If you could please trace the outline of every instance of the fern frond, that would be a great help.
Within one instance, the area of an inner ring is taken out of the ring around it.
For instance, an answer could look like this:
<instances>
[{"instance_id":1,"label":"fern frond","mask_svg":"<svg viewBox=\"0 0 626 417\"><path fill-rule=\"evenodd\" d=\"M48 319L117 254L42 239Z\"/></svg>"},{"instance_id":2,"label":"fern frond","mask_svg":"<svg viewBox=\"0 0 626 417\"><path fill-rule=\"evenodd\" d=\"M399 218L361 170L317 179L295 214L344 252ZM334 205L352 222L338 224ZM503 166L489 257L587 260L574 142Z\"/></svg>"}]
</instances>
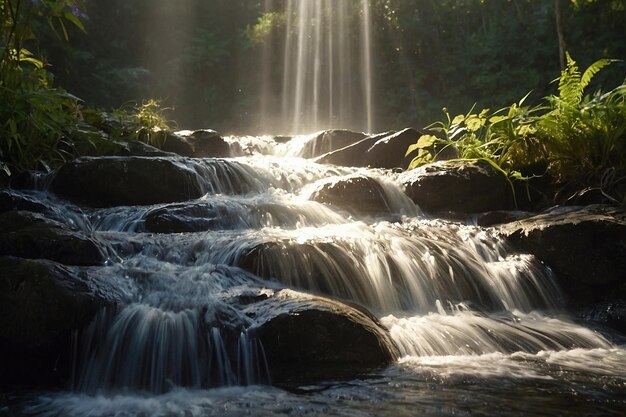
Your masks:
<instances>
[{"instance_id":1,"label":"fern frond","mask_svg":"<svg viewBox=\"0 0 626 417\"><path fill-rule=\"evenodd\" d=\"M567 62L567 66L561 73L558 89L559 93L559 98L564 104L571 105L577 105L582 99L583 90L581 87L581 74L577 64L567 52L566 54Z\"/></svg>"},{"instance_id":2,"label":"fern frond","mask_svg":"<svg viewBox=\"0 0 626 417\"><path fill-rule=\"evenodd\" d=\"M587 68L580 79L581 89L585 89L589 84L593 77L603 68L614 62L618 60L606 59L600 59Z\"/></svg>"}]
</instances>

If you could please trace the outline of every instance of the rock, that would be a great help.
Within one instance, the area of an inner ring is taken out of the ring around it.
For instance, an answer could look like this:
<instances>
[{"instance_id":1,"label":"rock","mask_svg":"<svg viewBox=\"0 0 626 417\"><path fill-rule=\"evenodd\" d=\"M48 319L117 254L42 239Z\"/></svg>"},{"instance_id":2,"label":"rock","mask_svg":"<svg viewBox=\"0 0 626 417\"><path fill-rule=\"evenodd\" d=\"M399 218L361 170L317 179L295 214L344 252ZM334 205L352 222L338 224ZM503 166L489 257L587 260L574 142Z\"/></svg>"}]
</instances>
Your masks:
<instances>
[{"instance_id":1,"label":"rock","mask_svg":"<svg viewBox=\"0 0 626 417\"><path fill-rule=\"evenodd\" d=\"M37 375L36 383L43 384L52 380L66 379L70 374L72 362L72 343L74 332L89 322L97 311L103 307L121 302L126 297L120 285L108 283L85 272L80 273L54 262L41 260L26 260L3 256L0 260L0 358L0 386L6 385L14 387L23 382L33 383L32 376Z\"/></svg>"},{"instance_id":2,"label":"rock","mask_svg":"<svg viewBox=\"0 0 626 417\"><path fill-rule=\"evenodd\" d=\"M352 176L339 178L328 181L320 185L310 196L310 200L332 206L358 216L369 215L369 216L384 215L390 214L391 210L385 196L384 190L380 184L372 178L362 175L354 175Z\"/></svg>"},{"instance_id":3,"label":"rock","mask_svg":"<svg viewBox=\"0 0 626 417\"><path fill-rule=\"evenodd\" d=\"M41 189L45 186L47 177L47 173L36 171L22 171L12 176L10 182L10 186L12 189L25 190Z\"/></svg>"},{"instance_id":4,"label":"rock","mask_svg":"<svg viewBox=\"0 0 626 417\"><path fill-rule=\"evenodd\" d=\"M404 157L409 146L417 142L421 134L414 129L407 128L398 132L384 136L375 141L373 145L368 150L366 156L366 165L371 167L380 168L401 168L406 169L411 161L412 157Z\"/></svg>"},{"instance_id":5,"label":"rock","mask_svg":"<svg viewBox=\"0 0 626 417\"><path fill-rule=\"evenodd\" d=\"M110 207L122 205L145 205L183 201L204 195L203 182L191 163L183 164L179 159L169 158L126 157L106 157L96 158L84 157L66 164L56 171L51 180L50 190L59 196L76 203L94 207Z\"/></svg>"},{"instance_id":6,"label":"rock","mask_svg":"<svg viewBox=\"0 0 626 417\"><path fill-rule=\"evenodd\" d=\"M163 144L159 148L163 151L173 153L181 156L188 157L194 157L194 148L192 144L185 138L179 135L167 131Z\"/></svg>"},{"instance_id":7,"label":"rock","mask_svg":"<svg viewBox=\"0 0 626 417\"><path fill-rule=\"evenodd\" d=\"M500 230L518 250L533 254L553 269L562 291L566 294L570 307L577 308L601 301L624 300L626 296L626 211L619 209L598 205L585 207L564 207L529 218L500 226Z\"/></svg>"},{"instance_id":8,"label":"rock","mask_svg":"<svg viewBox=\"0 0 626 417\"><path fill-rule=\"evenodd\" d=\"M296 378L300 381L309 377L320 380L334 377L337 371L354 375L355 370L385 365L399 356L398 349L391 340L386 329L365 309L330 299L284 289L276 292L271 296L249 305L242 311L254 318L255 324L249 330L250 336L260 340L270 367L273 381L278 382Z\"/></svg>"},{"instance_id":9,"label":"rock","mask_svg":"<svg viewBox=\"0 0 626 417\"><path fill-rule=\"evenodd\" d=\"M191 133L189 139L193 146L194 150L193 156L199 158L212 157L219 158L232 156L229 143L224 140L218 132L208 129L203 130L197 130Z\"/></svg>"},{"instance_id":10,"label":"rock","mask_svg":"<svg viewBox=\"0 0 626 417\"><path fill-rule=\"evenodd\" d=\"M282 144L287 143L292 140L292 136L284 136L280 135L278 136L274 136L273 139L276 143Z\"/></svg>"},{"instance_id":11,"label":"rock","mask_svg":"<svg viewBox=\"0 0 626 417\"><path fill-rule=\"evenodd\" d=\"M353 144L367 137L364 133L355 132L347 130L331 129L320 133L307 142L300 153L300 156L307 158L312 158L317 157L329 152L332 152Z\"/></svg>"},{"instance_id":12,"label":"rock","mask_svg":"<svg viewBox=\"0 0 626 417\"><path fill-rule=\"evenodd\" d=\"M138 140L134 140L127 143L125 152L118 155L123 156L134 156L157 157L175 157L178 155L171 152L167 152L150 145Z\"/></svg>"},{"instance_id":13,"label":"rock","mask_svg":"<svg viewBox=\"0 0 626 417\"><path fill-rule=\"evenodd\" d=\"M511 193L509 184L504 174L498 171L486 162L443 161L430 164L405 172L399 177L404 186L406 194L423 210L430 213L444 212L469 213L478 213L496 210L506 210L513 209L513 204L510 197Z\"/></svg>"},{"instance_id":14,"label":"rock","mask_svg":"<svg viewBox=\"0 0 626 417\"><path fill-rule=\"evenodd\" d=\"M379 140L393 133L382 133L373 136L369 136L355 143L334 151L329 152L316 158L315 161L319 163L346 166L367 167L367 151Z\"/></svg>"},{"instance_id":15,"label":"rock","mask_svg":"<svg viewBox=\"0 0 626 417\"><path fill-rule=\"evenodd\" d=\"M499 210L476 214L473 218L476 225L483 227L488 227L512 222L534 216L536 213L521 211Z\"/></svg>"},{"instance_id":16,"label":"rock","mask_svg":"<svg viewBox=\"0 0 626 417\"><path fill-rule=\"evenodd\" d=\"M195 202L193 203L186 203L174 204L156 208L148 212L145 217L145 227L148 232L157 233L175 233L196 232L219 229L229 226L229 213L226 207L222 206L213 205L207 202Z\"/></svg>"},{"instance_id":17,"label":"rock","mask_svg":"<svg viewBox=\"0 0 626 417\"><path fill-rule=\"evenodd\" d=\"M21 192L9 189L2 189L0 192L0 213L15 210L23 210L41 213L45 213L48 212L48 207L30 196Z\"/></svg>"},{"instance_id":18,"label":"rock","mask_svg":"<svg viewBox=\"0 0 626 417\"><path fill-rule=\"evenodd\" d=\"M597 303L581 311L579 315L584 321L605 327L609 327L622 333L622 335L626 335L626 301L623 297L622 299ZM622 291L623 295L626 291ZM620 343L624 343L623 339Z\"/></svg>"},{"instance_id":19,"label":"rock","mask_svg":"<svg viewBox=\"0 0 626 417\"><path fill-rule=\"evenodd\" d=\"M31 259L48 259L70 265L100 265L104 263L107 257L106 253L95 239L55 221L46 218L39 214L22 211L12 211L0 214L0 256L13 256Z\"/></svg>"},{"instance_id":20,"label":"rock","mask_svg":"<svg viewBox=\"0 0 626 417\"><path fill-rule=\"evenodd\" d=\"M413 144L417 141L421 134L414 129L408 128L398 132L391 132L379 134L367 137L358 142L335 151L330 152L323 155L315 160L320 163L348 166L358 166L380 168L407 168L411 158L404 156L409 145Z\"/></svg>"}]
</instances>

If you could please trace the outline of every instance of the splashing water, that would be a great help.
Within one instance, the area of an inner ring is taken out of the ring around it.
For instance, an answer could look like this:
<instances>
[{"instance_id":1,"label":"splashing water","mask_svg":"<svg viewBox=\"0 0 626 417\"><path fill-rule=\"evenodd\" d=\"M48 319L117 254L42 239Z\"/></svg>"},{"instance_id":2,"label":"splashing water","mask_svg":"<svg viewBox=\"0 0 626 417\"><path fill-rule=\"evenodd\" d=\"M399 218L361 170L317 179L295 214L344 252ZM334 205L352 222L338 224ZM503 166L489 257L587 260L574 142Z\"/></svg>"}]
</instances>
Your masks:
<instances>
[{"instance_id":1,"label":"splashing water","mask_svg":"<svg viewBox=\"0 0 626 417\"><path fill-rule=\"evenodd\" d=\"M326 416L357 415L469 415L476 410L483 415L559 415L574 404L580 414L621 415L626 391L626 350L595 331L573 321L562 310L560 292L549 269L531 255L513 252L494 230L425 218L401 191L396 174L382 170L323 166L295 156L307 139L287 150L269 139L251 155L228 159L189 161L206 183L206 196L189 202L148 206L82 209L44 194L37 194L57 213L68 213L71 224L104 241L115 256L96 272L126 282L130 303L101 312L90 326L80 333L74 393L41 394L25 402L20 411L27 415L54 416L126 416L299 415ZM265 358L265 347L249 333L260 319L244 313L239 300L263 296L283 286L363 305L372 311L387 329L403 357L386 369L373 370L348 381L293 382L282 389L270 386L272 366ZM308 199L319 184L357 174L366 175L380 185L393 218L355 216ZM151 233L149 219L166 213L195 228L175 233Z\"/></svg>"}]
</instances>

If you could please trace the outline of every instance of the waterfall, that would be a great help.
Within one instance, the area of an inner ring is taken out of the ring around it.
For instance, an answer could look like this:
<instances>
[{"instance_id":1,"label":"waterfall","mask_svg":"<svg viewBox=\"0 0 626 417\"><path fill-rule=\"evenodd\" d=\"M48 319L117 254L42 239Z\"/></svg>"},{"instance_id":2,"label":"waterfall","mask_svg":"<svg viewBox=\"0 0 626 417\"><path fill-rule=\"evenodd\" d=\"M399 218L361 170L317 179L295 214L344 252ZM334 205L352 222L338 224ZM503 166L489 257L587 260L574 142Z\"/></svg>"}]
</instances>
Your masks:
<instances>
[{"instance_id":1,"label":"waterfall","mask_svg":"<svg viewBox=\"0 0 626 417\"><path fill-rule=\"evenodd\" d=\"M111 256L105 265L83 268L79 272L100 277L124 288L125 303L100 311L88 326L75 334L73 392L43 395L25 409L25 415L51 416L166 415L182 416L243 415L253 409L266 417L286 412L305 413L312 407L311 415L346 415L363 404L390 405L386 411L368 410L370 415L397 415L396 402L414 398L416 387L436 387L436 404L450 387L468 392L462 384L470 383L474 394L486 403L502 393L514 398L520 394L512 388L524 382L523 393L535 392L538 384L556 384L550 393L587 392L590 386L617 399L623 390L625 351L601 334L573 320L564 310L562 295L551 269L530 254L515 252L495 229L427 217L402 191L399 174L390 170L322 165L301 157L314 135L294 137L291 144L265 137L228 138L229 142L251 150L244 156L220 159L175 159L194 173L206 194L191 200L172 203L102 208L79 207L41 190L28 196L44 203L55 220L88 234L106 246ZM349 372L350 383L320 382L314 372L327 372L316 368L310 375L279 374L299 365L299 361L276 364L275 345L285 339L288 347L279 354L306 355L292 338L310 333L342 343L343 334L331 333L326 320L306 309L321 298L368 315L394 348L399 360L359 381ZM316 201L314 197L323 185L365 176L374 184L384 215L357 214ZM269 323L270 338L258 331ZM354 398L346 411L345 398ZM419 399L430 392L420 388Z\"/></svg>"},{"instance_id":2,"label":"waterfall","mask_svg":"<svg viewBox=\"0 0 626 417\"><path fill-rule=\"evenodd\" d=\"M197 200L182 203L100 209L86 213L82 227L111 241L112 249L125 248L119 255L120 263L109 266L108 273L125 276L134 284L134 302L117 310L102 313L82 337L77 386L86 393L106 389L143 389L162 393L176 386L199 387L256 384L270 381L270 365L264 359L264 347L247 333L256 323L228 300L234 290L284 286L363 305L378 316L405 357L555 351L579 348L611 348L611 344L599 335L560 316L561 295L550 270L531 255L514 253L494 230L425 218L400 189L398 175L390 171L317 165L303 158L257 155L245 157L186 161L204 182L208 194ZM310 199L313 191L322 184L356 176L365 175L377 183L387 208L394 219L353 217ZM196 227L181 233L147 234L156 216ZM128 234L141 243L135 252L117 243ZM297 153L309 138L305 138L290 151ZM266 148L268 154L283 152Z\"/></svg>"},{"instance_id":3,"label":"waterfall","mask_svg":"<svg viewBox=\"0 0 626 417\"><path fill-rule=\"evenodd\" d=\"M265 2L265 12L276 11L284 15L284 29L279 40L265 41L261 62L261 99L262 129L272 133L304 133L326 128L343 128L371 132L374 126L373 95L372 33L370 6L368 0L353 1L349 0L288 0L275 7L273 0ZM272 73L272 67L282 65L281 80L276 80ZM273 63L271 49L282 46L282 60L276 56ZM280 99L269 98L276 93Z\"/></svg>"}]
</instances>

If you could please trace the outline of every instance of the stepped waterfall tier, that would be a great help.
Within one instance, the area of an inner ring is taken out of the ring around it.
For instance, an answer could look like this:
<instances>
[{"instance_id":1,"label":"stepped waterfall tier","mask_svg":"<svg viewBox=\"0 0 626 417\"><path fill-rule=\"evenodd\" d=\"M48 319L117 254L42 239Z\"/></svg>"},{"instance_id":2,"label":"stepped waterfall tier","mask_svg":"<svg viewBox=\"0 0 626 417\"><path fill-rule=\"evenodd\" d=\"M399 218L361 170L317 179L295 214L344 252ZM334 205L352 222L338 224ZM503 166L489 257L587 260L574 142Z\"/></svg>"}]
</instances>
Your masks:
<instances>
[{"instance_id":1,"label":"stepped waterfall tier","mask_svg":"<svg viewBox=\"0 0 626 417\"><path fill-rule=\"evenodd\" d=\"M609 335L578 321L565 310L562 289L549 266L531 254L514 250L497 229L440 219L425 214L404 193L397 170L324 165L315 162L310 150L318 136L310 135L283 141L268 137L228 138L234 158L131 157L82 158L41 180L36 189L13 192L37 212L20 220L48 230L68 230L87 237L101 248L94 262L46 260L30 261L37 269L59 264L54 273L67 274L63 286L100 301L90 320L71 332L71 358L58 357L71 369L66 391L21 394L19 414L29 416L228 416L253 415L369 416L426 415L620 415L626 405L626 349ZM107 169L118 170L128 183L150 165L156 182L158 169L175 169L187 198L157 190L148 201L146 185L133 194L88 177L89 172L106 175ZM323 193L345 180L370 188L360 190L354 203L344 191L336 201ZM92 191L75 194L67 187L70 181L94 181ZM378 208L365 207L365 200Z\"/></svg>"}]
</instances>

